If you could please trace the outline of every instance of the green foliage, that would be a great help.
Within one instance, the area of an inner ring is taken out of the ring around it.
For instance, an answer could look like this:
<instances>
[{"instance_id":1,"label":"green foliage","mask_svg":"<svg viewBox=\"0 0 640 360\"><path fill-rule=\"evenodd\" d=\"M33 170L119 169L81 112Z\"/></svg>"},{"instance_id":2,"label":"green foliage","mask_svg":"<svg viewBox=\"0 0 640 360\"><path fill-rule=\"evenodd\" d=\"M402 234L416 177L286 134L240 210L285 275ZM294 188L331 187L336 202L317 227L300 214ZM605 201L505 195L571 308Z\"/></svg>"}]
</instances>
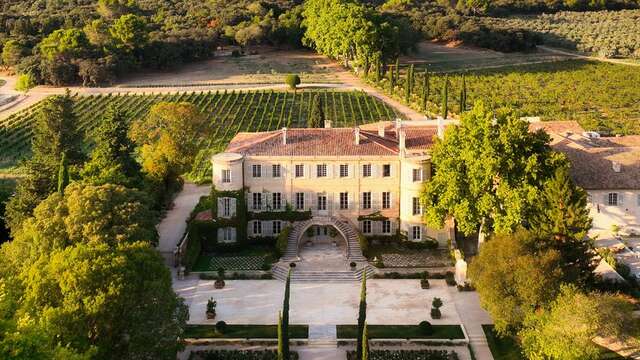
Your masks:
<instances>
[{"instance_id":1,"label":"green foliage","mask_svg":"<svg viewBox=\"0 0 640 360\"><path fill-rule=\"evenodd\" d=\"M58 56L65 58L73 58L80 57L89 50L90 45L83 31L79 29L72 28L70 29L59 29L54 31L41 41L38 47L43 56L50 60Z\"/></svg>"},{"instance_id":2,"label":"green foliage","mask_svg":"<svg viewBox=\"0 0 640 360\"><path fill-rule=\"evenodd\" d=\"M585 294L581 292L574 286L562 286L559 295L545 310L530 314L525 323L525 327L520 333L523 351L528 358L532 359L595 360L601 358L601 351L598 345L592 341L597 337L624 340L628 339L632 343L638 344L639 324L632 314L634 307L628 300L615 295L597 293Z\"/></svg>"},{"instance_id":3,"label":"green foliage","mask_svg":"<svg viewBox=\"0 0 640 360\"><path fill-rule=\"evenodd\" d=\"M369 358L369 352L370 354L368 339L368 334L367 323L365 322L363 331L362 340L362 360L368 360Z\"/></svg>"},{"instance_id":4,"label":"green foliage","mask_svg":"<svg viewBox=\"0 0 640 360\"><path fill-rule=\"evenodd\" d=\"M64 154L63 152L62 157L60 163L58 175L58 183L57 190L60 194L64 195L64 190L67 186L69 184L69 180L68 163L65 152Z\"/></svg>"},{"instance_id":5,"label":"green foliage","mask_svg":"<svg viewBox=\"0 0 640 360\"><path fill-rule=\"evenodd\" d=\"M282 314L280 311L278 314L278 325L277 332L278 340L277 355L277 359L280 360L284 360L284 342L283 331Z\"/></svg>"},{"instance_id":6,"label":"green foliage","mask_svg":"<svg viewBox=\"0 0 640 360\"><path fill-rule=\"evenodd\" d=\"M447 76L445 76L444 80L444 84L442 88L442 99L441 103L442 109L441 116L443 119L447 119L449 114L448 107L448 92L449 84Z\"/></svg>"},{"instance_id":7,"label":"green foliage","mask_svg":"<svg viewBox=\"0 0 640 360\"><path fill-rule=\"evenodd\" d=\"M126 14L117 19L109 29L109 33L115 41L117 46L131 50L144 46L148 38L146 24L143 18L133 14Z\"/></svg>"},{"instance_id":8,"label":"green foliage","mask_svg":"<svg viewBox=\"0 0 640 360\"><path fill-rule=\"evenodd\" d=\"M444 350L370 350L368 360L386 360L390 359L399 360L457 360L458 358L457 354L451 350L451 352ZM360 360L356 352L350 350L347 354L347 360Z\"/></svg>"},{"instance_id":9,"label":"green foliage","mask_svg":"<svg viewBox=\"0 0 640 360\"><path fill-rule=\"evenodd\" d=\"M562 272L559 266L561 261L560 254L554 250L536 250L538 240L533 234L523 231L519 231L512 235L497 235L493 237L480 248L479 254L471 261L468 271L469 278L479 294L482 307L488 311L494 321L496 330L500 334L508 334L520 328L527 315L539 307L548 304L555 296L562 278Z\"/></svg>"},{"instance_id":10,"label":"green foliage","mask_svg":"<svg viewBox=\"0 0 640 360\"><path fill-rule=\"evenodd\" d=\"M307 121L307 128L325 128L325 116L323 108L323 104L320 95L315 95L313 99L311 112Z\"/></svg>"},{"instance_id":11,"label":"green foliage","mask_svg":"<svg viewBox=\"0 0 640 360\"><path fill-rule=\"evenodd\" d=\"M276 242L276 248L278 253L278 257L279 257L283 256L286 251L288 244L288 238L291 230L291 226L288 226L283 229L282 230L278 236Z\"/></svg>"},{"instance_id":12,"label":"green foliage","mask_svg":"<svg viewBox=\"0 0 640 360\"><path fill-rule=\"evenodd\" d=\"M435 297L432 301L432 307L438 309L443 306L443 303L441 299L437 297Z\"/></svg>"},{"instance_id":13,"label":"green foliage","mask_svg":"<svg viewBox=\"0 0 640 360\"><path fill-rule=\"evenodd\" d=\"M26 92L37 85L36 80L32 73L28 72L23 74L18 75L18 78L16 83L15 90L19 91Z\"/></svg>"},{"instance_id":14,"label":"green foliage","mask_svg":"<svg viewBox=\"0 0 640 360\"><path fill-rule=\"evenodd\" d=\"M289 87L290 89L295 90L297 89L297 87L301 82L299 75L295 74L290 74L285 77L285 82Z\"/></svg>"},{"instance_id":15,"label":"green foliage","mask_svg":"<svg viewBox=\"0 0 640 360\"><path fill-rule=\"evenodd\" d=\"M289 269L285 285L285 289L283 302L282 317L281 321L282 343L282 360L291 360L290 348L289 339L289 310L291 278L292 269Z\"/></svg>"},{"instance_id":16,"label":"green foliage","mask_svg":"<svg viewBox=\"0 0 640 360\"><path fill-rule=\"evenodd\" d=\"M357 335L356 337L357 341L356 348L357 358L362 360L365 348L363 344L364 336L364 330L366 326L366 310L367 306L366 299L366 294L367 290L366 285L366 274L363 274L361 287L358 316L357 323Z\"/></svg>"},{"instance_id":17,"label":"green foliage","mask_svg":"<svg viewBox=\"0 0 640 360\"><path fill-rule=\"evenodd\" d=\"M359 233L358 234L358 241L361 249L364 255L366 256L367 253L369 248L369 242L367 238L363 234Z\"/></svg>"},{"instance_id":18,"label":"green foliage","mask_svg":"<svg viewBox=\"0 0 640 360\"><path fill-rule=\"evenodd\" d=\"M191 353L189 360L276 360L280 359L278 356L277 350L199 350ZM290 360L298 360L299 356L297 352L292 352Z\"/></svg>"},{"instance_id":19,"label":"green foliage","mask_svg":"<svg viewBox=\"0 0 640 360\"><path fill-rule=\"evenodd\" d=\"M12 67L18 64L25 51L24 46L16 40L9 40L3 43L0 59L0 64L8 67Z\"/></svg>"},{"instance_id":20,"label":"green foliage","mask_svg":"<svg viewBox=\"0 0 640 360\"><path fill-rule=\"evenodd\" d=\"M445 133L444 140L437 139L432 154L432 164L437 170L430 181L426 183L422 198L426 210L425 219L431 226L442 227L446 218L452 215L460 232L471 234L481 229L485 234L510 232L522 224L536 207L544 181L552 175L557 167L565 165L566 159L561 155L552 151L548 144L549 138L544 132L533 133L529 132L527 123L519 119L513 111L502 109L494 112L481 102L477 102L473 109L463 115L459 126L449 127Z\"/></svg>"}]
</instances>

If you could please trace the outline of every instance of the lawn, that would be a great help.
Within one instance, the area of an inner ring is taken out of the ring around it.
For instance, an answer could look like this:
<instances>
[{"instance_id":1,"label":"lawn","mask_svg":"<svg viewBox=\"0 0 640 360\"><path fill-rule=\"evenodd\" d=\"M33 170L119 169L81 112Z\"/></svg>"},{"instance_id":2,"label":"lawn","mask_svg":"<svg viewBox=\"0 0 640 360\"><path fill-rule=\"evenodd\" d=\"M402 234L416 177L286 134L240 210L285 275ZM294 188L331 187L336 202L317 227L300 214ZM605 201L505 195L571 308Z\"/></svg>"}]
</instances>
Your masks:
<instances>
[{"instance_id":1,"label":"lawn","mask_svg":"<svg viewBox=\"0 0 640 360\"><path fill-rule=\"evenodd\" d=\"M464 339L464 334L460 325L432 325L432 334L426 335L421 331L417 325L367 325L370 340L371 339L459 339ZM357 325L337 325L337 339L353 339L357 337Z\"/></svg>"},{"instance_id":2,"label":"lawn","mask_svg":"<svg viewBox=\"0 0 640 360\"><path fill-rule=\"evenodd\" d=\"M523 360L526 358L521 353L521 349L515 338L511 337L501 338L495 333L493 325L482 325L485 334L492 354L495 360ZM602 353L601 360L610 359L625 359L625 358L616 353L605 348L602 348Z\"/></svg>"},{"instance_id":3,"label":"lawn","mask_svg":"<svg viewBox=\"0 0 640 360\"><path fill-rule=\"evenodd\" d=\"M427 267L445 267L451 265L451 261L447 252L440 249L415 249L409 248L400 244L388 244L386 245L371 245L367 251L367 255L370 261L375 257L382 260L385 268Z\"/></svg>"},{"instance_id":4,"label":"lawn","mask_svg":"<svg viewBox=\"0 0 640 360\"><path fill-rule=\"evenodd\" d=\"M277 339L277 325L227 325L223 333L217 332L215 325L187 325L185 332L185 338L254 338ZM304 339L308 338L308 325L289 325L289 332L290 338L297 339Z\"/></svg>"},{"instance_id":5,"label":"lawn","mask_svg":"<svg viewBox=\"0 0 640 360\"><path fill-rule=\"evenodd\" d=\"M274 248L270 247L254 246L249 246L240 250L227 253L201 254L195 264L192 270L197 272L216 271L220 268L230 271L237 270L267 270L273 262L277 261Z\"/></svg>"}]
</instances>

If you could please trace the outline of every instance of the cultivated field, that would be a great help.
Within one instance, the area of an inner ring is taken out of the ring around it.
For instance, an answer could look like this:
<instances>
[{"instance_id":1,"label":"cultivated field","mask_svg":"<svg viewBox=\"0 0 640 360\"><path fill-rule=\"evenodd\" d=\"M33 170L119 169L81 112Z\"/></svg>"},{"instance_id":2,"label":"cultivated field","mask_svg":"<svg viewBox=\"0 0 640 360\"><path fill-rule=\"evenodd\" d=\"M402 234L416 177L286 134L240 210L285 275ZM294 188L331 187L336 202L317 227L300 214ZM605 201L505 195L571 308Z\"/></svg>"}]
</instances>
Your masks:
<instances>
[{"instance_id":1,"label":"cultivated field","mask_svg":"<svg viewBox=\"0 0 640 360\"><path fill-rule=\"evenodd\" d=\"M208 155L213 152L222 150L230 139L239 131L261 131L278 129L285 126L292 127L304 127L315 95L321 96L324 109L327 119L332 120L335 126L348 126L382 120L392 120L399 116L394 109L382 102L361 92L319 91L309 91L287 92L268 90L262 91L228 91L123 95L112 94L106 95L74 96L75 102L74 109L79 119L79 127L88 134L97 124L103 111L112 104L128 111L131 118L143 117L154 103L165 101L179 102L186 101L195 104L209 119L214 134L207 142L202 144L201 154L192 174L194 178L206 177L208 172ZM34 106L0 121L0 169L14 167L19 160L29 156L31 136L38 111L39 103Z\"/></svg>"}]
</instances>

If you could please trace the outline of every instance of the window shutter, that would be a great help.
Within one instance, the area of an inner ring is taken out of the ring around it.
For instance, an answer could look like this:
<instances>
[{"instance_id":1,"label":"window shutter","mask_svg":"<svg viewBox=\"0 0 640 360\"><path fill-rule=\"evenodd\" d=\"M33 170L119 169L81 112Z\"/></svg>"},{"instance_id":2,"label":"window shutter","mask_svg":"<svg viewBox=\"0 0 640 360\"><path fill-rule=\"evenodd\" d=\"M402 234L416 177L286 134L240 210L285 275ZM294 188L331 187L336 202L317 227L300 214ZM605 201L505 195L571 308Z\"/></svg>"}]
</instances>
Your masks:
<instances>
[{"instance_id":1,"label":"window shutter","mask_svg":"<svg viewBox=\"0 0 640 360\"><path fill-rule=\"evenodd\" d=\"M231 238L232 242L234 242L235 244L237 237L236 232L236 228L231 228Z\"/></svg>"},{"instance_id":2,"label":"window shutter","mask_svg":"<svg viewBox=\"0 0 640 360\"><path fill-rule=\"evenodd\" d=\"M218 228L217 231L217 242L223 242L224 240L223 228Z\"/></svg>"},{"instance_id":3,"label":"window shutter","mask_svg":"<svg viewBox=\"0 0 640 360\"><path fill-rule=\"evenodd\" d=\"M624 194L622 193L618 193L618 205L624 205Z\"/></svg>"},{"instance_id":4,"label":"window shutter","mask_svg":"<svg viewBox=\"0 0 640 360\"><path fill-rule=\"evenodd\" d=\"M317 204L317 194L314 192L310 192L305 195L308 199L306 205L313 210L316 210Z\"/></svg>"},{"instance_id":5,"label":"window shutter","mask_svg":"<svg viewBox=\"0 0 640 360\"><path fill-rule=\"evenodd\" d=\"M327 169L327 174L326 174L329 179L333 178L333 174L334 172L333 170L335 165L330 163L329 163L326 165Z\"/></svg>"},{"instance_id":6,"label":"window shutter","mask_svg":"<svg viewBox=\"0 0 640 360\"><path fill-rule=\"evenodd\" d=\"M237 199L235 198L231 198L230 201L230 213L231 217L237 216L236 215L237 203Z\"/></svg>"},{"instance_id":7,"label":"window shutter","mask_svg":"<svg viewBox=\"0 0 640 360\"><path fill-rule=\"evenodd\" d=\"M609 198L609 194L608 193L604 193L606 194L603 194L603 203L604 205L608 205Z\"/></svg>"},{"instance_id":8,"label":"window shutter","mask_svg":"<svg viewBox=\"0 0 640 360\"><path fill-rule=\"evenodd\" d=\"M348 178L353 178L355 174L354 175L355 170L354 172L354 166L352 164L348 164Z\"/></svg>"},{"instance_id":9,"label":"window shutter","mask_svg":"<svg viewBox=\"0 0 640 360\"><path fill-rule=\"evenodd\" d=\"M376 164L371 164L371 177L374 178L378 177L378 165Z\"/></svg>"},{"instance_id":10,"label":"window shutter","mask_svg":"<svg viewBox=\"0 0 640 360\"><path fill-rule=\"evenodd\" d=\"M381 209L381 199L382 193L378 192L372 192L371 195L371 206L373 210L377 210Z\"/></svg>"},{"instance_id":11,"label":"window shutter","mask_svg":"<svg viewBox=\"0 0 640 360\"><path fill-rule=\"evenodd\" d=\"M273 229L272 222L273 221L265 221L263 222L262 223L262 230L263 234L268 235L272 234Z\"/></svg>"},{"instance_id":12,"label":"window shutter","mask_svg":"<svg viewBox=\"0 0 640 360\"><path fill-rule=\"evenodd\" d=\"M217 214L215 214L215 216L220 217L224 212L223 202L223 198L219 197L217 199Z\"/></svg>"},{"instance_id":13,"label":"window shutter","mask_svg":"<svg viewBox=\"0 0 640 360\"><path fill-rule=\"evenodd\" d=\"M247 203L249 211L252 211L253 209L253 194L252 192L248 192L247 195Z\"/></svg>"}]
</instances>

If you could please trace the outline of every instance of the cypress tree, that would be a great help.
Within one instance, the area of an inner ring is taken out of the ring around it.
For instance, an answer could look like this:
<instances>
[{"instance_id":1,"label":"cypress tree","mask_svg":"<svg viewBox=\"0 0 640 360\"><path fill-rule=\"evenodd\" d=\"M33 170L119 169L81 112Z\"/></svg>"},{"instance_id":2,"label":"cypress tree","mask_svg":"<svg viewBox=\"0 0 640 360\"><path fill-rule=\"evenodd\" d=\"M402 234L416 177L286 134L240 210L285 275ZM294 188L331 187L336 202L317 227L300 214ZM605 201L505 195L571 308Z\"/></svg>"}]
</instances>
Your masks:
<instances>
[{"instance_id":1,"label":"cypress tree","mask_svg":"<svg viewBox=\"0 0 640 360\"><path fill-rule=\"evenodd\" d=\"M422 110L424 112L426 112L428 98L427 100L428 88L428 69L425 69L424 74L422 80L423 80L422 85L422 92L421 96L422 102L421 100Z\"/></svg>"},{"instance_id":2,"label":"cypress tree","mask_svg":"<svg viewBox=\"0 0 640 360\"><path fill-rule=\"evenodd\" d=\"M411 84L410 71L408 71L406 76L405 83L405 101L408 105L409 104L411 92Z\"/></svg>"},{"instance_id":3,"label":"cypress tree","mask_svg":"<svg viewBox=\"0 0 640 360\"><path fill-rule=\"evenodd\" d=\"M361 288L359 308L358 321L357 346L356 350L358 359L362 359L363 355L363 336L366 319L366 273L363 273L363 276Z\"/></svg>"},{"instance_id":4,"label":"cypress tree","mask_svg":"<svg viewBox=\"0 0 640 360\"><path fill-rule=\"evenodd\" d=\"M444 83L442 93L442 115L443 119L447 119L448 113L448 78L446 74L445 76Z\"/></svg>"},{"instance_id":5,"label":"cypress tree","mask_svg":"<svg viewBox=\"0 0 640 360\"><path fill-rule=\"evenodd\" d=\"M59 167L58 178L58 183L57 190L60 194L64 194L64 190L67 186L69 183L68 162L67 159L66 154L63 151Z\"/></svg>"},{"instance_id":6,"label":"cypress tree","mask_svg":"<svg viewBox=\"0 0 640 360\"><path fill-rule=\"evenodd\" d=\"M283 344L284 344L282 324L282 314L280 311L278 314L278 321L277 332L278 340L277 355L277 359L280 360L284 360L284 349Z\"/></svg>"},{"instance_id":7,"label":"cypress tree","mask_svg":"<svg viewBox=\"0 0 640 360\"><path fill-rule=\"evenodd\" d=\"M375 64L375 79L376 83L379 83L381 79L380 77L381 75L381 71L380 56L378 55L376 55Z\"/></svg>"},{"instance_id":8,"label":"cypress tree","mask_svg":"<svg viewBox=\"0 0 640 360\"><path fill-rule=\"evenodd\" d=\"M312 105L311 112L307 121L307 128L324 128L325 124L325 116L323 108L322 100L318 94L316 94L313 99Z\"/></svg>"},{"instance_id":9,"label":"cypress tree","mask_svg":"<svg viewBox=\"0 0 640 360\"><path fill-rule=\"evenodd\" d=\"M414 70L414 66L412 63L409 68L409 87L410 93L413 93L414 85L415 85Z\"/></svg>"},{"instance_id":10,"label":"cypress tree","mask_svg":"<svg viewBox=\"0 0 640 360\"><path fill-rule=\"evenodd\" d=\"M462 86L460 100L460 114L467 110L466 109L467 98L466 83L465 75L463 72L462 77Z\"/></svg>"},{"instance_id":11,"label":"cypress tree","mask_svg":"<svg viewBox=\"0 0 640 360\"><path fill-rule=\"evenodd\" d=\"M396 58L395 67L395 82L398 82L400 80L399 77L399 70L400 66L399 62L399 58Z\"/></svg>"},{"instance_id":12,"label":"cypress tree","mask_svg":"<svg viewBox=\"0 0 640 360\"><path fill-rule=\"evenodd\" d=\"M395 83L394 72L393 65L389 65L389 69L388 74L389 78L390 90L389 90L392 95L394 91Z\"/></svg>"},{"instance_id":13,"label":"cypress tree","mask_svg":"<svg viewBox=\"0 0 640 360\"><path fill-rule=\"evenodd\" d=\"M365 322L363 331L362 346L362 360L368 360L369 358L369 354L368 333L368 327L366 322Z\"/></svg>"},{"instance_id":14,"label":"cypress tree","mask_svg":"<svg viewBox=\"0 0 640 360\"><path fill-rule=\"evenodd\" d=\"M290 356L289 351L289 332L288 328L289 322L289 304L290 292L291 272L291 268L289 270L285 285L285 290L283 303L282 320L282 346L283 360L289 360Z\"/></svg>"}]
</instances>

